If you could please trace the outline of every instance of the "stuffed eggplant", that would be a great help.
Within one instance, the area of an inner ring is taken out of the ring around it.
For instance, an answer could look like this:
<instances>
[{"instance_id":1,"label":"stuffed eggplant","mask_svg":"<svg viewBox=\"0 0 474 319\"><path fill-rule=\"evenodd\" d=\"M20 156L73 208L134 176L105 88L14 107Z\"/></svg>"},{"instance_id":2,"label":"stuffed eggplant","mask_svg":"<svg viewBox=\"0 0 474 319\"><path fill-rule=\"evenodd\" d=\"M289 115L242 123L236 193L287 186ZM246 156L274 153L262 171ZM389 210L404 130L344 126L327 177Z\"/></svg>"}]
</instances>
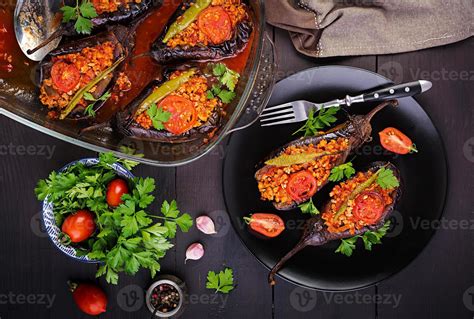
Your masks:
<instances>
[{"instance_id":1,"label":"stuffed eggplant","mask_svg":"<svg viewBox=\"0 0 474 319\"><path fill-rule=\"evenodd\" d=\"M149 12L151 8L160 6L162 1L152 0L92 0L91 3L95 10L97 17L91 19L92 30L100 30L104 27L119 23L123 24L130 23ZM70 21L61 25L48 39L33 50L29 50L28 54L32 54L45 46L55 39L64 36L74 36L79 35L75 25L75 21Z\"/></svg>"},{"instance_id":2,"label":"stuffed eggplant","mask_svg":"<svg viewBox=\"0 0 474 319\"><path fill-rule=\"evenodd\" d=\"M307 246L320 246L330 241L348 238L363 234L368 231L376 231L384 226L393 210L401 194L401 180L399 171L393 164L386 162L377 162L370 165L367 171L357 173L354 177L335 186L330 193L330 199L324 208L322 214L311 218L306 222L302 237L298 244L273 267L269 276L269 284L275 285L274 276L291 257Z\"/></svg>"},{"instance_id":3,"label":"stuffed eggplant","mask_svg":"<svg viewBox=\"0 0 474 319\"><path fill-rule=\"evenodd\" d=\"M390 104L395 105L397 101L389 101L379 105L367 115L351 117L347 122L322 135L299 139L284 146L269 156L264 162L263 166L255 174L262 200L273 202L274 207L279 210L289 210L308 200L327 183L332 169L346 161L350 153L370 139L372 128L370 123L375 114Z\"/></svg>"},{"instance_id":4,"label":"stuffed eggplant","mask_svg":"<svg viewBox=\"0 0 474 319\"><path fill-rule=\"evenodd\" d=\"M109 98L118 99L123 92L129 91L132 85L125 74L120 71L120 66L134 48L134 32L123 26L114 26L106 32L100 34L63 45L50 53L39 65L40 102L49 109L49 117L55 119L85 119L93 117L95 113L105 102Z\"/></svg>"},{"instance_id":5,"label":"stuffed eggplant","mask_svg":"<svg viewBox=\"0 0 474 319\"><path fill-rule=\"evenodd\" d=\"M197 0L193 1L185 1L173 16L169 24L162 34L152 46L152 55L157 62L164 64L182 61L201 61L218 60L236 55L244 49L249 41L253 29L249 7L240 0Z\"/></svg>"},{"instance_id":6,"label":"stuffed eggplant","mask_svg":"<svg viewBox=\"0 0 474 319\"><path fill-rule=\"evenodd\" d=\"M199 138L206 138L213 134L219 126L227 105L235 96L234 90L240 75L223 64L209 64L205 66L185 66L175 69L166 71L163 80L153 82L125 111L118 114L117 119L117 125L119 130L126 135L141 139L162 142L177 143L195 140Z\"/></svg>"}]
</instances>

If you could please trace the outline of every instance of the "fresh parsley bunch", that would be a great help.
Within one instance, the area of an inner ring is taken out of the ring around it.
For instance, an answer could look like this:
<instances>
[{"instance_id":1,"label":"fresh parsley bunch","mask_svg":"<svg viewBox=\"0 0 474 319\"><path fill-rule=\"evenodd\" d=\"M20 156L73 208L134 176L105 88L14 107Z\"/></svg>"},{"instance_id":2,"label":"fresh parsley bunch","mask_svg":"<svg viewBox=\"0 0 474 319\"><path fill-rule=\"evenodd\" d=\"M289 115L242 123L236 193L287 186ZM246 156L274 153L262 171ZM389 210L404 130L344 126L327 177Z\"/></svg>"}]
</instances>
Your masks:
<instances>
[{"instance_id":1,"label":"fresh parsley bunch","mask_svg":"<svg viewBox=\"0 0 474 319\"><path fill-rule=\"evenodd\" d=\"M240 76L238 73L230 69L223 63L219 63L214 66L213 71L213 75L219 79L219 83L213 85L211 89L207 93L207 98L212 99L218 97L223 103L228 104L234 99L236 95L234 91L239 80Z\"/></svg>"},{"instance_id":2,"label":"fresh parsley bunch","mask_svg":"<svg viewBox=\"0 0 474 319\"><path fill-rule=\"evenodd\" d=\"M152 213L148 211L149 206L154 202L155 180L151 178L137 178L130 182L130 193L122 196L123 204L114 209L109 207L106 201L106 191L108 183L117 177L111 165L118 162L125 164L129 167L136 165L131 161L118 160L112 153L100 154L99 164L89 167L81 163L75 164L62 173L52 172L47 180L40 180L35 190L37 196L39 200L49 199L53 204L56 222L59 228L66 216L81 209L87 209L96 214L97 234L84 243L81 247L76 248L77 255L83 255L103 263L97 271L97 277L104 276L108 283L118 284L118 272L124 272L131 275L136 274L140 268L148 268L153 278L160 269L159 259L163 258L168 250L173 246L169 239L175 238L178 226L183 232L187 232L193 223L192 218L187 214L181 214L175 201L164 201L158 214Z\"/></svg>"},{"instance_id":3,"label":"fresh parsley bunch","mask_svg":"<svg viewBox=\"0 0 474 319\"><path fill-rule=\"evenodd\" d=\"M331 107L329 108L325 108L318 110L320 111L311 110L308 116L308 119L304 125L299 129L292 134L294 135L304 131L304 136L313 136L318 134L321 129L328 127L335 123L337 120L336 113L341 109L338 107Z\"/></svg>"}]
</instances>

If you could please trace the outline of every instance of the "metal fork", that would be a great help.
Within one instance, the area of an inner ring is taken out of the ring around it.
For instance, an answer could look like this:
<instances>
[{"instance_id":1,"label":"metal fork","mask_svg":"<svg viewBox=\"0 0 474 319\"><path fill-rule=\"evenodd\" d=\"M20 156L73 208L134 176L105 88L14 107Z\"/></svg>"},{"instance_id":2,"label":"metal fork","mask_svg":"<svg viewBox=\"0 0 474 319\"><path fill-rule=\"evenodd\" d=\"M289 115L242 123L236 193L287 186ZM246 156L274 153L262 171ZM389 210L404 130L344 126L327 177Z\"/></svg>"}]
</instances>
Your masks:
<instances>
[{"instance_id":1,"label":"metal fork","mask_svg":"<svg viewBox=\"0 0 474 319\"><path fill-rule=\"evenodd\" d=\"M389 100L406 97L410 97L428 91L432 86L432 82L424 80L418 80L418 81L392 86L353 97L348 95L343 99L338 99L323 103L315 103L303 100L295 101L275 106L265 108L260 117L261 126L269 126L295 123L307 120L311 111L317 111L324 108L343 106L351 106L352 104L364 102L376 102Z\"/></svg>"}]
</instances>

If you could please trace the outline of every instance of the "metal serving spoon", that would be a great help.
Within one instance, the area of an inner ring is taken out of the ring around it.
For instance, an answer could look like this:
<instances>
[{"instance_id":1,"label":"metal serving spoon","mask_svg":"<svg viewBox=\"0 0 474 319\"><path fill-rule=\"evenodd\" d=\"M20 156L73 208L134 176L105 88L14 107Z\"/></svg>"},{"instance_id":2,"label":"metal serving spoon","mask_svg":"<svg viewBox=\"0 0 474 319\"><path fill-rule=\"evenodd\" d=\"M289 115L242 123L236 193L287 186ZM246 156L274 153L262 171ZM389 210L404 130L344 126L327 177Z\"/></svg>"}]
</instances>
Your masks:
<instances>
[{"instance_id":1,"label":"metal serving spoon","mask_svg":"<svg viewBox=\"0 0 474 319\"><path fill-rule=\"evenodd\" d=\"M30 60L37 61L41 61L47 54L58 46L62 37L60 33L62 15L60 10L63 0L18 0L16 6L14 14L14 27L17 40L21 49ZM50 42L46 41L50 38Z\"/></svg>"}]
</instances>

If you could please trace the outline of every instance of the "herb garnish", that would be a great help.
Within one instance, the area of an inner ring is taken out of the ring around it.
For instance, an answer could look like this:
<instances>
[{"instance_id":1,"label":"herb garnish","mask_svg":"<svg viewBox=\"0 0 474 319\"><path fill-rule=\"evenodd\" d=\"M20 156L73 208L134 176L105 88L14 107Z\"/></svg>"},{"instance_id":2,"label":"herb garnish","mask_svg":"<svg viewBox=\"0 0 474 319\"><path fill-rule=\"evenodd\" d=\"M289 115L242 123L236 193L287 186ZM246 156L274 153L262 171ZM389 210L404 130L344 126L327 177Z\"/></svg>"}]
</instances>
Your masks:
<instances>
[{"instance_id":1,"label":"herb garnish","mask_svg":"<svg viewBox=\"0 0 474 319\"><path fill-rule=\"evenodd\" d=\"M353 251L356 247L355 245L359 237L363 239L364 246L366 250L372 250L372 245L381 244L381 240L386 234L390 226L390 221L386 221L384 225L379 229L375 231L368 231L361 235L359 235L349 238L345 239L341 239L341 243L335 252L343 254L349 257L352 255Z\"/></svg>"},{"instance_id":2,"label":"herb garnish","mask_svg":"<svg viewBox=\"0 0 474 319\"><path fill-rule=\"evenodd\" d=\"M112 95L109 90L108 92L104 93L102 96L97 99L95 99L93 95L91 93L87 92L84 93L83 97L86 101L91 102L86 108L84 112L84 114L90 116L90 117L94 117L96 116L96 112L94 111L94 107L97 102L100 101L107 101Z\"/></svg>"},{"instance_id":3,"label":"herb garnish","mask_svg":"<svg viewBox=\"0 0 474 319\"><path fill-rule=\"evenodd\" d=\"M336 182L340 181L341 180L345 177L346 178L350 178L356 172L353 166L352 162L347 162L349 163L342 164L333 168L329 177L329 181Z\"/></svg>"},{"instance_id":4,"label":"herb garnish","mask_svg":"<svg viewBox=\"0 0 474 319\"><path fill-rule=\"evenodd\" d=\"M121 196L124 203L114 209L109 207L106 201L106 190L108 183L117 176L111 165L120 161L111 153L100 154L98 164L88 167L81 163L75 164L62 173L52 172L47 180L40 180L35 190L38 199L43 200L47 199L53 203L56 224L60 227L65 217L80 209L87 209L96 214L97 235L83 243L84 247L76 248L76 255L83 255L103 263L98 269L96 277L105 276L107 283L118 284L118 273L123 271L131 275L136 274L141 267L149 269L153 278L160 267L158 260L165 256L167 250L174 246L168 239L175 238L177 227L186 233L193 224L192 217L187 214L181 214L175 201L163 201L160 215L154 215L145 211L154 201L155 180L151 178L137 178L130 182L132 193Z\"/></svg>"},{"instance_id":5,"label":"herb garnish","mask_svg":"<svg viewBox=\"0 0 474 319\"><path fill-rule=\"evenodd\" d=\"M63 12L63 23L68 23L68 22L76 20L74 27L77 32L81 34L90 34L92 30L93 26L91 19L92 19L98 16L94 6L90 1L86 0L82 0L79 5L79 0L76 0L76 7L66 6L61 7L61 11Z\"/></svg>"},{"instance_id":6,"label":"herb garnish","mask_svg":"<svg viewBox=\"0 0 474 319\"><path fill-rule=\"evenodd\" d=\"M227 268L223 271L221 271L217 274L213 271L209 271L207 278L206 288L215 290L215 292L228 293L234 289L234 283L233 272L231 268Z\"/></svg>"},{"instance_id":7,"label":"herb garnish","mask_svg":"<svg viewBox=\"0 0 474 319\"><path fill-rule=\"evenodd\" d=\"M399 186L399 182L397 178L394 175L392 170L385 168L381 168L378 172L376 183L377 182L381 188L386 189L394 188Z\"/></svg>"},{"instance_id":8,"label":"herb garnish","mask_svg":"<svg viewBox=\"0 0 474 319\"><path fill-rule=\"evenodd\" d=\"M294 135L300 132L304 132L304 136L313 136L318 134L319 130L330 126L338 120L334 115L341 109L338 107L332 107L328 108L324 108L319 110L320 111L311 110L308 116L308 119L304 125L299 129L292 134Z\"/></svg>"},{"instance_id":9,"label":"herb garnish","mask_svg":"<svg viewBox=\"0 0 474 319\"><path fill-rule=\"evenodd\" d=\"M164 125L171 117L171 113L166 111L164 111L162 107L157 107L157 105L156 104L152 104L148 110L146 111L147 115L149 115L150 119L152 120L153 126L156 130L162 130L165 128Z\"/></svg>"},{"instance_id":10,"label":"herb garnish","mask_svg":"<svg viewBox=\"0 0 474 319\"><path fill-rule=\"evenodd\" d=\"M212 99L218 97L223 103L228 104L234 99L236 95L234 91L240 77L238 73L230 69L223 63L219 63L214 66L213 71L213 75L219 78L219 84L214 84L211 89L212 90L207 91L207 98Z\"/></svg>"},{"instance_id":11,"label":"herb garnish","mask_svg":"<svg viewBox=\"0 0 474 319\"><path fill-rule=\"evenodd\" d=\"M301 209L302 213L306 214L308 213L312 215L319 215L320 213L320 212L314 204L312 198L310 200L304 203L299 205L298 207Z\"/></svg>"}]
</instances>

